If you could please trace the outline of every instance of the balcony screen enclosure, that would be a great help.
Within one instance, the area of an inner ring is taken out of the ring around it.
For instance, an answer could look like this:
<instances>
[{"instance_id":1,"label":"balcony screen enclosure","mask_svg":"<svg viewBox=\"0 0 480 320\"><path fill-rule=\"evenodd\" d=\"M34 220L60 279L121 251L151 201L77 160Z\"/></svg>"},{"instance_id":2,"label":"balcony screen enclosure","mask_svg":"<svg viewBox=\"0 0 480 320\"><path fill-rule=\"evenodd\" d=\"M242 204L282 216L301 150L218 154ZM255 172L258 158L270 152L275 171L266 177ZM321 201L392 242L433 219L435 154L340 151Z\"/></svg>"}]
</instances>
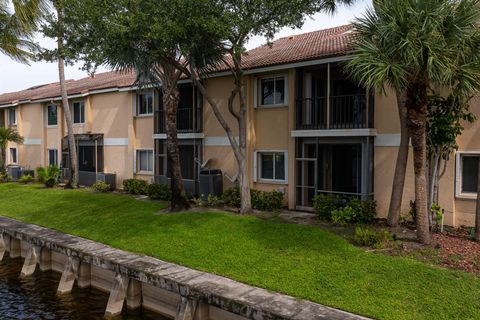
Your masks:
<instances>
[{"instance_id":1,"label":"balcony screen enclosure","mask_svg":"<svg viewBox=\"0 0 480 320\"><path fill-rule=\"evenodd\" d=\"M318 194L328 194L337 195L344 198L367 198L371 197L373 190L373 137L361 137L359 138L297 138L296 173L296 206L301 207L312 207L312 198Z\"/></svg>"},{"instance_id":2,"label":"balcony screen enclosure","mask_svg":"<svg viewBox=\"0 0 480 320\"><path fill-rule=\"evenodd\" d=\"M301 68L297 69L296 89L296 130L340 129L350 129L373 128L373 96L364 88L356 84L344 74L342 66L336 63L325 64L315 68Z\"/></svg>"}]
</instances>

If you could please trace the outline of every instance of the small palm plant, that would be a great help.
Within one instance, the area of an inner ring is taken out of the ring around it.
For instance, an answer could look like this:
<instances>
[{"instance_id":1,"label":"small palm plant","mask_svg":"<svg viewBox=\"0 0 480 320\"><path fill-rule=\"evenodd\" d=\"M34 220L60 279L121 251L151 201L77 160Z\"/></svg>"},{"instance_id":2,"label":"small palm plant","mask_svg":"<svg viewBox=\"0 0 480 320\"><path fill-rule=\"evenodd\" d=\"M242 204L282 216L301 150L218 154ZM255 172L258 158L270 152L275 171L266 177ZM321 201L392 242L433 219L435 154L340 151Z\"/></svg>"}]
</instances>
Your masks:
<instances>
[{"instance_id":1,"label":"small palm plant","mask_svg":"<svg viewBox=\"0 0 480 320\"><path fill-rule=\"evenodd\" d=\"M8 143L11 142L19 144L23 143L24 139L18 132L18 131L12 128L6 128L0 127L0 173L5 173L6 171L6 151Z\"/></svg>"},{"instance_id":2,"label":"small palm plant","mask_svg":"<svg viewBox=\"0 0 480 320\"><path fill-rule=\"evenodd\" d=\"M46 187L51 188L52 188L57 185L60 177L60 168L57 166L50 166L46 168L42 167L37 168L36 171L38 179L39 182L45 184Z\"/></svg>"}]
</instances>

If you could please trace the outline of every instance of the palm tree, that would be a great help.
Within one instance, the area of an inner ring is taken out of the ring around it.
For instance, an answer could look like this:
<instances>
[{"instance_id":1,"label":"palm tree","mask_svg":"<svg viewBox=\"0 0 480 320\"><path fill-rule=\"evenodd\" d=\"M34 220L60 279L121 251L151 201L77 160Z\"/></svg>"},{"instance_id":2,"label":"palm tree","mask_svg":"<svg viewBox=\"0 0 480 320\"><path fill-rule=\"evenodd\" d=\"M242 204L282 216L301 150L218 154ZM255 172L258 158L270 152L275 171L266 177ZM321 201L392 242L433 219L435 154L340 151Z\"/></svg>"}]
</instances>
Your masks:
<instances>
[{"instance_id":1,"label":"palm tree","mask_svg":"<svg viewBox=\"0 0 480 320\"><path fill-rule=\"evenodd\" d=\"M57 17L55 22L56 26L57 46L57 59L61 98L65 121L67 128L67 135L69 152L70 168L70 177L69 186L75 189L78 185L79 177L79 170L77 152L76 144L73 129L73 121L69 105L67 88L65 78L65 59L64 36L64 7L62 1L58 0L53 2L57 13Z\"/></svg>"},{"instance_id":2,"label":"palm tree","mask_svg":"<svg viewBox=\"0 0 480 320\"><path fill-rule=\"evenodd\" d=\"M37 29L39 23L43 15L47 11L48 5L48 0L29 0L27 1L0 1L0 52L21 63L27 63L32 56L32 51L36 50L36 46L32 39L33 34Z\"/></svg>"},{"instance_id":3,"label":"palm tree","mask_svg":"<svg viewBox=\"0 0 480 320\"><path fill-rule=\"evenodd\" d=\"M448 89L457 86L466 94L473 94L480 89L480 32L478 28L480 20L479 0L377 0L375 4L375 10L371 9L361 18L357 19L354 26L358 32L352 60L348 62L348 67L354 77L365 86L381 90L387 85L399 92L405 91L406 96L405 105L408 130L413 148L415 180L415 195L417 235L419 242L430 243L427 202L426 161L426 138L427 96L432 86L438 86Z\"/></svg>"},{"instance_id":4,"label":"palm tree","mask_svg":"<svg viewBox=\"0 0 480 320\"><path fill-rule=\"evenodd\" d=\"M10 142L21 144L23 143L24 139L18 132L17 130L10 128L0 127L0 173L4 173L6 170L6 154L7 144Z\"/></svg>"}]
</instances>

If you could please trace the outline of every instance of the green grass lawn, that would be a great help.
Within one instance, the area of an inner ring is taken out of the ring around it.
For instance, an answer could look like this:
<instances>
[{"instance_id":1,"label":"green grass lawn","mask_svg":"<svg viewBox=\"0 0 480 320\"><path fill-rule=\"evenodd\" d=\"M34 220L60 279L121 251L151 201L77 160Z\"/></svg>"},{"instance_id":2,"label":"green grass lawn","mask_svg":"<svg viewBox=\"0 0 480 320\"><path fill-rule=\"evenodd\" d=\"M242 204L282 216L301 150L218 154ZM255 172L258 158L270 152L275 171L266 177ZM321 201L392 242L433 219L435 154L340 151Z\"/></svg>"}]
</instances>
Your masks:
<instances>
[{"instance_id":1,"label":"green grass lawn","mask_svg":"<svg viewBox=\"0 0 480 320\"><path fill-rule=\"evenodd\" d=\"M159 202L139 201L126 196L110 194L94 194L86 190L48 190L38 185L0 184L0 215L48 227L108 244L123 249L149 255L190 267L222 275L247 283L379 319L480 319L480 278L470 274L438 268L411 259L370 253L355 247L342 238L322 229L306 226L270 222L251 217L237 216L226 213L200 213L156 214L166 205Z\"/></svg>"}]
</instances>

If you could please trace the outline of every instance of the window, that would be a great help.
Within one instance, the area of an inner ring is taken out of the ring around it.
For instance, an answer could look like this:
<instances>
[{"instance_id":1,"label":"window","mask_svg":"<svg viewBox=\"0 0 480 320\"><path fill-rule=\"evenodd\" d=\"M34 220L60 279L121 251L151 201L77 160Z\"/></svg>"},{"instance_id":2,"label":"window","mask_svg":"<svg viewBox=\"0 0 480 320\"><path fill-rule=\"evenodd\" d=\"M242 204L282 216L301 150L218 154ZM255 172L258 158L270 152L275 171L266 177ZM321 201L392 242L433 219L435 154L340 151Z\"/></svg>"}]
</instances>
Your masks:
<instances>
[{"instance_id":1,"label":"window","mask_svg":"<svg viewBox=\"0 0 480 320\"><path fill-rule=\"evenodd\" d=\"M57 166L58 164L58 150L56 149L48 149L48 165L51 166Z\"/></svg>"},{"instance_id":2,"label":"window","mask_svg":"<svg viewBox=\"0 0 480 320\"><path fill-rule=\"evenodd\" d=\"M480 158L480 154L459 153L457 156L457 196L466 196L470 195L474 196L477 192L478 170L478 163Z\"/></svg>"},{"instance_id":3,"label":"window","mask_svg":"<svg viewBox=\"0 0 480 320\"><path fill-rule=\"evenodd\" d=\"M286 104L286 78L283 74L279 76L261 78L259 82L259 91L258 102L260 106L282 106Z\"/></svg>"},{"instance_id":4,"label":"window","mask_svg":"<svg viewBox=\"0 0 480 320\"><path fill-rule=\"evenodd\" d=\"M18 159L17 148L10 148L10 163L12 164L16 164L18 163Z\"/></svg>"},{"instance_id":5,"label":"window","mask_svg":"<svg viewBox=\"0 0 480 320\"><path fill-rule=\"evenodd\" d=\"M153 173L153 150L137 150L136 157L137 158L136 165L137 166L136 171L139 172L144 172Z\"/></svg>"},{"instance_id":6,"label":"window","mask_svg":"<svg viewBox=\"0 0 480 320\"><path fill-rule=\"evenodd\" d=\"M8 115L8 124L11 125L16 125L17 123L16 112L16 108L9 108L11 109L7 109Z\"/></svg>"},{"instance_id":7,"label":"window","mask_svg":"<svg viewBox=\"0 0 480 320\"><path fill-rule=\"evenodd\" d=\"M137 94L137 112L136 110L137 115L152 115L153 113L154 96L153 92L148 92L150 93L141 93Z\"/></svg>"},{"instance_id":8,"label":"window","mask_svg":"<svg viewBox=\"0 0 480 320\"><path fill-rule=\"evenodd\" d=\"M85 123L85 105L83 101L81 102L77 102L73 103L72 109L73 109L72 115L74 124L81 124Z\"/></svg>"},{"instance_id":9,"label":"window","mask_svg":"<svg viewBox=\"0 0 480 320\"><path fill-rule=\"evenodd\" d=\"M57 111L57 106L55 105L48 105L47 108L47 126L55 126L58 124Z\"/></svg>"},{"instance_id":10,"label":"window","mask_svg":"<svg viewBox=\"0 0 480 320\"><path fill-rule=\"evenodd\" d=\"M258 173L260 180L270 181L275 182L286 182L286 172L287 168L286 161L286 152L257 152Z\"/></svg>"}]
</instances>

